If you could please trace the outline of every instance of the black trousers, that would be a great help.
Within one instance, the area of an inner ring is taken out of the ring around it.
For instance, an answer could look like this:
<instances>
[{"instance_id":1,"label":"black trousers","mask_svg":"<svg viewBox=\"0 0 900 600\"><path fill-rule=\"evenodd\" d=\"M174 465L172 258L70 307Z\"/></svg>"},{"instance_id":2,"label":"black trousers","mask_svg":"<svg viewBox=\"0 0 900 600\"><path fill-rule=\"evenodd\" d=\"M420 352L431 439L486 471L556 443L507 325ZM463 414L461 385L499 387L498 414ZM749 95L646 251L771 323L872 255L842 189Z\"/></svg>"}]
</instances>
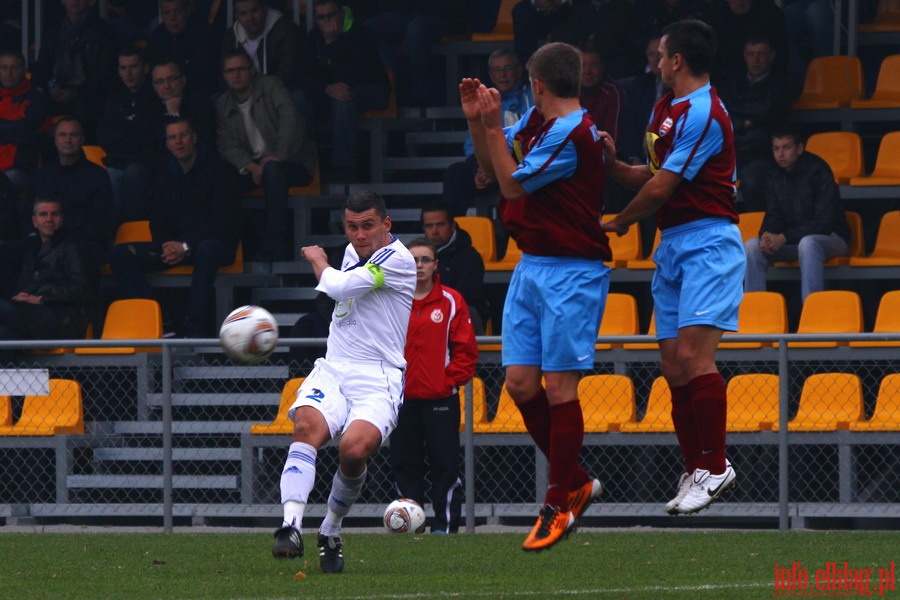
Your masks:
<instances>
[{"instance_id":1,"label":"black trousers","mask_svg":"<svg viewBox=\"0 0 900 600\"><path fill-rule=\"evenodd\" d=\"M460 446L459 437L460 415L459 396L453 396L436 400L406 399L399 412L398 425L390 437L390 457L393 476L400 496L415 500L424 506L425 498L426 478L429 468L431 485L429 495L435 515L430 531L456 532L459 527L463 490L459 476Z\"/></svg>"}]
</instances>

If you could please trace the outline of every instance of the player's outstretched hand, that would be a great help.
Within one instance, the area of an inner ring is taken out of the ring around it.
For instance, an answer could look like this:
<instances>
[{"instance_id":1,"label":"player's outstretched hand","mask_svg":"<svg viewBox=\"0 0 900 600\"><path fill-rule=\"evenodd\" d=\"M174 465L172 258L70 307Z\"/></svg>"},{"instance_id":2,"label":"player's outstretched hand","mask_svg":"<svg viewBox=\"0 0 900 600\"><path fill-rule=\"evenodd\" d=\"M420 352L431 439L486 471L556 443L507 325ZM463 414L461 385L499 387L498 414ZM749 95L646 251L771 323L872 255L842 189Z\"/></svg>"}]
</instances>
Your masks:
<instances>
[{"instance_id":1,"label":"player's outstretched hand","mask_svg":"<svg viewBox=\"0 0 900 600\"><path fill-rule=\"evenodd\" d=\"M479 120L481 115L477 96L479 88L484 87L478 78L464 78L459 85L461 104L465 115L468 120L473 121Z\"/></svg>"},{"instance_id":2,"label":"player's outstretched hand","mask_svg":"<svg viewBox=\"0 0 900 600\"><path fill-rule=\"evenodd\" d=\"M501 118L502 110L502 105L499 91L494 88L488 88L482 85L478 90L477 96L480 108L482 124L487 128L498 128L502 127L502 122Z\"/></svg>"},{"instance_id":3,"label":"player's outstretched hand","mask_svg":"<svg viewBox=\"0 0 900 600\"><path fill-rule=\"evenodd\" d=\"M605 131L598 131L604 146L604 153L607 165L611 165L615 163L616 159L616 150L615 141L609 133Z\"/></svg>"}]
</instances>

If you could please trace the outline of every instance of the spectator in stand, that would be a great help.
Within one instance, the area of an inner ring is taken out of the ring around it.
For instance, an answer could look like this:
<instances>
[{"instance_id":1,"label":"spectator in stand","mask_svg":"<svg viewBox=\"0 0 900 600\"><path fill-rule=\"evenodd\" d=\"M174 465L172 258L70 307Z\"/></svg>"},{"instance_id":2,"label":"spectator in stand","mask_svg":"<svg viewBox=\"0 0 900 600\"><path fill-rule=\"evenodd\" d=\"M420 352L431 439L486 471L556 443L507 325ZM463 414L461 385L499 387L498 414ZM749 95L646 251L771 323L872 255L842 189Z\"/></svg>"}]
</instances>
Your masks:
<instances>
[{"instance_id":1,"label":"spectator in stand","mask_svg":"<svg viewBox=\"0 0 900 600\"><path fill-rule=\"evenodd\" d=\"M162 103L165 116L174 117L182 116L188 119L201 139L214 148L216 139L216 129L215 106L204 88L195 86L183 72L180 64L173 60L165 60L151 67L151 83L158 98Z\"/></svg>"},{"instance_id":2,"label":"spectator in stand","mask_svg":"<svg viewBox=\"0 0 900 600\"><path fill-rule=\"evenodd\" d=\"M226 53L223 59L223 71L228 90L216 101L217 117L217 142L220 155L235 167L242 176L244 189L263 186L265 198L265 226L259 237L262 241L261 248L254 252L254 260L268 262L285 260L289 258L287 199L289 186L304 186L309 184L317 167L316 148L305 124L282 81L278 78L257 73L250 58L242 48Z\"/></svg>"},{"instance_id":3,"label":"spectator in stand","mask_svg":"<svg viewBox=\"0 0 900 600\"><path fill-rule=\"evenodd\" d=\"M771 131L774 126L787 119L792 101L791 84L786 72L773 72L772 66L776 56L775 51L770 41L764 37L750 36L745 44L744 49L745 70L723 82L719 89L721 98L728 109L735 135L735 148L743 211L754 211L765 210L767 202L761 191L772 165Z\"/></svg>"},{"instance_id":4,"label":"spectator in stand","mask_svg":"<svg viewBox=\"0 0 900 600\"><path fill-rule=\"evenodd\" d=\"M484 334L484 325L490 317L490 313L483 284L484 276L484 264L480 254L473 246L470 235L456 223L447 205L441 201L435 201L425 205L422 210L421 217L425 236L436 249L439 262L438 272L443 283L459 292L467 302L476 334L480 335Z\"/></svg>"},{"instance_id":5,"label":"spectator in stand","mask_svg":"<svg viewBox=\"0 0 900 600\"><path fill-rule=\"evenodd\" d=\"M512 126L533 104L529 82L523 76L524 71L514 52L508 49L493 51L488 60L488 70L490 79L496 89L500 92L502 105L504 126ZM470 136L468 136L464 145L465 160L450 165L444 175L443 200L448 206L452 216L462 216L472 204L473 197L485 195L497 195L498 187L495 180L486 176L478 166Z\"/></svg>"},{"instance_id":6,"label":"spectator in stand","mask_svg":"<svg viewBox=\"0 0 900 600\"><path fill-rule=\"evenodd\" d=\"M417 238L407 245L416 263L416 286L406 340L405 355L407 362L403 405L399 409L397 426L391 435L390 460L393 477L399 496L415 500L424 506L426 495L426 473L431 483L430 494L434 515L430 526L432 534L457 533L460 522L463 489L459 474L459 452L460 404L458 390L474 377L478 353L475 336L466 303L458 292L442 284L437 273L438 263L434 246L424 238Z\"/></svg>"},{"instance_id":7,"label":"spectator in stand","mask_svg":"<svg viewBox=\"0 0 900 600\"><path fill-rule=\"evenodd\" d=\"M775 72L786 72L788 67L788 42L786 22L784 12L771 0L714 0L709 22L718 37L714 72L712 74L712 83L717 86L737 74L745 71L744 52L745 43L749 38L763 36L767 37L775 51L775 58L772 67Z\"/></svg>"},{"instance_id":8,"label":"spectator in stand","mask_svg":"<svg viewBox=\"0 0 900 600\"><path fill-rule=\"evenodd\" d=\"M785 15L788 35L790 42L790 70L794 80L802 82L805 74L807 64L813 58L835 54L834 41L834 10L832 0L782 0L781 5Z\"/></svg>"},{"instance_id":9,"label":"spectator in stand","mask_svg":"<svg viewBox=\"0 0 900 600\"><path fill-rule=\"evenodd\" d=\"M646 69L643 74L621 81L622 86L625 90L627 99L621 114L618 145L620 158L631 165L646 164L646 151L644 145L644 135L647 121L656 103L666 91L660 76L659 61L660 57L659 48L660 36L656 34L648 40L645 49Z\"/></svg>"},{"instance_id":10,"label":"spectator in stand","mask_svg":"<svg viewBox=\"0 0 900 600\"><path fill-rule=\"evenodd\" d=\"M430 46L445 36L468 33L470 27L469 20L472 0L387 0L383 11L366 20L364 25L377 35L382 62L394 72L402 100L414 106L423 107L435 103L444 103L448 99L435 97L434 90L443 90L443 83L433 79L435 72L430 66L431 53ZM409 69L402 69L397 47L405 42L405 55L408 59Z\"/></svg>"},{"instance_id":11,"label":"spectator in stand","mask_svg":"<svg viewBox=\"0 0 900 600\"><path fill-rule=\"evenodd\" d=\"M218 86L217 71L216 43L211 29L204 20L196 15L191 0L160 0L159 11L161 23L150 33L147 41L146 54L148 61L151 65L160 64L166 61L174 61L182 66L182 73L189 78L193 86L198 87L207 95Z\"/></svg>"},{"instance_id":12,"label":"spectator in stand","mask_svg":"<svg viewBox=\"0 0 900 600\"><path fill-rule=\"evenodd\" d=\"M38 165L40 140L38 134L50 125L47 119L48 105L46 96L34 87L26 78L25 59L18 50L7 50L0 53L0 173L4 174L15 186L18 190L24 190L29 176Z\"/></svg>"},{"instance_id":13,"label":"spectator in stand","mask_svg":"<svg viewBox=\"0 0 900 600\"><path fill-rule=\"evenodd\" d=\"M801 292L803 302L811 292L824 290L824 262L832 257L848 255L850 229L845 217L839 191L830 168L823 159L805 151L804 141L795 131L777 129L772 135L772 150L777 166L772 167L765 182L766 213L758 237L746 241L747 269L745 275L745 291L766 290L766 270L772 262L800 260Z\"/></svg>"},{"instance_id":14,"label":"spectator in stand","mask_svg":"<svg viewBox=\"0 0 900 600\"><path fill-rule=\"evenodd\" d=\"M162 155L161 148L160 122L162 111L159 102L147 76L149 68L140 50L133 46L124 48L119 52L118 71L122 86L107 100L97 131L98 141L106 153L103 161L112 184L117 223L149 219L149 208L148 204L155 165Z\"/></svg>"},{"instance_id":15,"label":"spectator in stand","mask_svg":"<svg viewBox=\"0 0 900 600\"><path fill-rule=\"evenodd\" d=\"M154 201L150 225L153 241L115 245L110 254L110 264L121 298L152 298L154 294L146 281L145 272L164 270L180 264L192 265L193 270L183 330L185 337L212 337L214 330L212 303L214 284L218 268L233 263L239 240L239 188L234 170L200 140L187 118L177 117L165 125L166 145L171 155L159 173L158 194Z\"/></svg>"},{"instance_id":16,"label":"spectator in stand","mask_svg":"<svg viewBox=\"0 0 900 600\"><path fill-rule=\"evenodd\" d=\"M12 299L0 298L0 340L47 339L84 339L90 318L99 272L94 272L85 256L83 246L76 240L62 232L63 210L60 200L38 196L33 205L32 223L38 234L26 240L25 256ZM6 366L13 357L11 351L3 349L0 353L0 365Z\"/></svg>"},{"instance_id":17,"label":"spectator in stand","mask_svg":"<svg viewBox=\"0 0 900 600\"><path fill-rule=\"evenodd\" d=\"M108 23L99 17L92 0L62 0L66 13L55 31L49 31L43 38L38 59L32 67L32 80L35 86L47 92L52 101L52 114L75 116L83 126L86 139L93 143L95 139L95 130L106 99L110 94L116 80L116 44L114 34Z\"/></svg>"},{"instance_id":18,"label":"spectator in stand","mask_svg":"<svg viewBox=\"0 0 900 600\"><path fill-rule=\"evenodd\" d=\"M252 65L259 74L278 77L289 90L294 91L300 86L298 63L300 56L300 46L303 34L293 21L278 10L268 6L264 0L234 0L234 24L226 31L222 41L222 51L223 55L242 48L252 60Z\"/></svg>"},{"instance_id":19,"label":"spectator in stand","mask_svg":"<svg viewBox=\"0 0 900 600\"><path fill-rule=\"evenodd\" d=\"M110 178L105 169L87 160L82 149L85 137L81 123L75 117L64 117L55 124L53 137L57 156L47 161L36 171L31 186L35 197L52 197L61 200L65 218L63 229L67 235L85 244L88 256L97 268L106 261L107 252L115 232L114 205Z\"/></svg>"},{"instance_id":20,"label":"spectator in stand","mask_svg":"<svg viewBox=\"0 0 900 600\"><path fill-rule=\"evenodd\" d=\"M300 55L300 68L303 85L301 105L308 123L316 123L319 118L331 116L331 148L330 171L327 178L333 181L352 181L356 179L357 145L357 119L362 112L384 109L388 104L392 87L379 57L377 43L371 32L360 24L354 24L352 11L339 0L315 0L313 10L317 26L305 38Z\"/></svg>"},{"instance_id":21,"label":"spectator in stand","mask_svg":"<svg viewBox=\"0 0 900 600\"><path fill-rule=\"evenodd\" d=\"M610 134L615 141L618 137L618 125L622 108L625 104L626 96L624 88L606 73L605 61L598 48L591 45L582 49L582 69L580 103L587 111L597 128Z\"/></svg>"}]
</instances>

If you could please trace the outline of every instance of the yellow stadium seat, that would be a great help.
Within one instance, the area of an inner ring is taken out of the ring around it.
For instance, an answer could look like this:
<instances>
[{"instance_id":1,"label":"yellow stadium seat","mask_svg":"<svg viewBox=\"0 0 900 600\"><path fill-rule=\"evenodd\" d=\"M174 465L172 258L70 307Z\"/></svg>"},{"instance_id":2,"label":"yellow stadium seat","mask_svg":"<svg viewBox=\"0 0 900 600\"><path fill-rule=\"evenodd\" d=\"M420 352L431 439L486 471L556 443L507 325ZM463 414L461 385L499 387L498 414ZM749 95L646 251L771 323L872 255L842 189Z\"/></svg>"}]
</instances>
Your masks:
<instances>
[{"instance_id":1,"label":"yellow stadium seat","mask_svg":"<svg viewBox=\"0 0 900 600\"><path fill-rule=\"evenodd\" d=\"M861 32L893 32L900 31L900 0L880 0L875 17L870 23L860 24L857 29Z\"/></svg>"},{"instance_id":2,"label":"yellow stadium seat","mask_svg":"<svg viewBox=\"0 0 900 600\"><path fill-rule=\"evenodd\" d=\"M760 229L765 215L765 211L752 211L750 212L740 213L738 226L742 237L742 241L746 242L751 239L759 236Z\"/></svg>"},{"instance_id":3,"label":"yellow stadium seat","mask_svg":"<svg viewBox=\"0 0 900 600\"><path fill-rule=\"evenodd\" d=\"M7 427L13 424L12 418L13 419L11 402L11 398L8 396L0 396L0 427Z\"/></svg>"},{"instance_id":4,"label":"yellow stadium seat","mask_svg":"<svg viewBox=\"0 0 900 600\"><path fill-rule=\"evenodd\" d=\"M739 309L737 334L771 334L786 333L788 329L786 302L781 293L764 291L744 292ZM750 348L771 347L776 343L766 342L727 342L723 341L719 344L719 348ZM723 340L732 334L726 331Z\"/></svg>"},{"instance_id":5,"label":"yellow stadium seat","mask_svg":"<svg viewBox=\"0 0 900 600\"><path fill-rule=\"evenodd\" d=\"M671 415L671 392L668 384L664 377L660 376L653 381L649 396L647 409L643 418L639 421L630 421L622 424L620 428L622 432L638 433L655 432L674 432L674 426Z\"/></svg>"},{"instance_id":6,"label":"yellow stadium seat","mask_svg":"<svg viewBox=\"0 0 900 600\"><path fill-rule=\"evenodd\" d=\"M728 405L726 427L727 432L751 432L771 430L775 431L779 430L779 376L772 374L743 374L732 377L729 381L727 387L727 401Z\"/></svg>"},{"instance_id":7,"label":"yellow stadium seat","mask_svg":"<svg viewBox=\"0 0 900 600\"><path fill-rule=\"evenodd\" d=\"M318 163L312 174L312 178L309 184L305 186L293 186L288 188L288 196L296 196L321 195L321 183ZM257 187L244 194L248 197L262 197L264 193L263 187Z\"/></svg>"},{"instance_id":8,"label":"yellow stadium seat","mask_svg":"<svg viewBox=\"0 0 900 600\"><path fill-rule=\"evenodd\" d=\"M824 56L814 58L810 61L806 72L800 97L794 103L793 110L835 109L850 106L850 101L862 98L864 89L861 62L857 56Z\"/></svg>"},{"instance_id":9,"label":"yellow stadium seat","mask_svg":"<svg viewBox=\"0 0 900 600\"><path fill-rule=\"evenodd\" d=\"M106 155L105 151L102 147L94 145L84 145L82 149L88 161L105 168L105 165L103 159Z\"/></svg>"},{"instance_id":10,"label":"yellow stadium seat","mask_svg":"<svg viewBox=\"0 0 900 600\"><path fill-rule=\"evenodd\" d=\"M864 410L861 380L858 376L846 373L823 373L809 376L804 382L797 414L788 424L789 431L831 431L849 428L850 423L860 421L864 415Z\"/></svg>"},{"instance_id":11,"label":"yellow stadium seat","mask_svg":"<svg viewBox=\"0 0 900 600\"><path fill-rule=\"evenodd\" d=\"M639 223L633 223L624 235L620 235L613 233L607 233L607 236L612 254L612 260L604 263L611 268L622 268L627 266L630 261L638 260L642 259L642 241L640 227ZM618 215L615 214L608 214L603 217L604 222L610 220ZM655 268L655 266L648 268Z\"/></svg>"},{"instance_id":12,"label":"yellow stadium seat","mask_svg":"<svg viewBox=\"0 0 900 600\"><path fill-rule=\"evenodd\" d=\"M397 102L397 97L395 75L392 69L385 69L390 86L388 105L384 109L367 111L360 116L363 118L394 118L398 115Z\"/></svg>"},{"instance_id":13,"label":"yellow stadium seat","mask_svg":"<svg viewBox=\"0 0 900 600\"><path fill-rule=\"evenodd\" d=\"M860 297L856 292L848 291L831 290L810 293L802 307L797 333L810 334L827 334L861 333L863 329L863 315ZM824 341L822 342L789 342L789 348L830 348L848 345L843 341Z\"/></svg>"},{"instance_id":14,"label":"yellow stadium seat","mask_svg":"<svg viewBox=\"0 0 900 600\"><path fill-rule=\"evenodd\" d=\"M473 433L522 433L527 432L521 413L506 389L505 383L502 388L496 413L493 419L489 421L473 423Z\"/></svg>"},{"instance_id":15,"label":"yellow stadium seat","mask_svg":"<svg viewBox=\"0 0 900 600\"><path fill-rule=\"evenodd\" d=\"M283 388L278 410L276 417L272 422L263 424L252 424L250 427L250 434L293 434L294 428L294 422L288 418L288 411L296 399L297 393L305 378L294 378L287 381Z\"/></svg>"},{"instance_id":16,"label":"yellow stadium seat","mask_svg":"<svg viewBox=\"0 0 900 600\"><path fill-rule=\"evenodd\" d=\"M481 42L488 41L502 41L513 42L513 33L512 10L519 0L501 0L498 16L494 29L488 33L473 33L471 37L472 41L477 41Z\"/></svg>"},{"instance_id":17,"label":"yellow stadium seat","mask_svg":"<svg viewBox=\"0 0 900 600\"><path fill-rule=\"evenodd\" d=\"M880 300L872 333L900 333L900 290L894 290L885 293ZM900 346L900 342L893 341L876 341L872 342L862 341L851 341L849 345L852 347L895 347Z\"/></svg>"},{"instance_id":18,"label":"yellow stadium seat","mask_svg":"<svg viewBox=\"0 0 900 600\"><path fill-rule=\"evenodd\" d=\"M608 293L603 316L598 334L602 336L614 336L637 335L639 331L639 323L637 303L635 298L629 294L615 293ZM622 347L620 343L614 344L602 343L594 345L597 350L607 350L613 347Z\"/></svg>"},{"instance_id":19,"label":"yellow stadium seat","mask_svg":"<svg viewBox=\"0 0 900 600\"><path fill-rule=\"evenodd\" d=\"M851 102L851 108L856 109L889 108L900 108L900 53L885 57L882 61L880 66L875 89L871 98L863 100L856 100ZM900 29L900 22L897 23L898 29Z\"/></svg>"},{"instance_id":20,"label":"yellow stadium seat","mask_svg":"<svg viewBox=\"0 0 900 600\"><path fill-rule=\"evenodd\" d=\"M655 269L656 265L652 257L660 242L661 236L661 232L657 228L652 248L648 256L644 258L637 258L626 261L624 266L629 269Z\"/></svg>"},{"instance_id":21,"label":"yellow stadium seat","mask_svg":"<svg viewBox=\"0 0 900 600\"><path fill-rule=\"evenodd\" d=\"M113 301L108 307L100 340L159 339L163 337L162 315L159 303L155 300L149 299L136 298ZM133 354L137 352L159 352L159 347L87 347L75 349L75 354Z\"/></svg>"},{"instance_id":22,"label":"yellow stadium seat","mask_svg":"<svg viewBox=\"0 0 900 600\"><path fill-rule=\"evenodd\" d=\"M48 436L58 434L84 434L84 424L81 388L77 381L64 379L49 379L49 395L36 395L26 396L20 418L14 425L0 427L0 436Z\"/></svg>"},{"instance_id":23,"label":"yellow stadium seat","mask_svg":"<svg viewBox=\"0 0 900 600\"><path fill-rule=\"evenodd\" d=\"M897 233L900 229L900 211L891 211L884 214L880 221L872 254L866 257L851 257L849 262L850 266L893 266L900 265L900 237Z\"/></svg>"},{"instance_id":24,"label":"yellow stadium seat","mask_svg":"<svg viewBox=\"0 0 900 600\"><path fill-rule=\"evenodd\" d=\"M578 394L584 417L585 432L599 433L611 431L618 431L623 423L634 422L636 419L634 389L632 380L629 376L610 374L588 375L580 380L578 388Z\"/></svg>"},{"instance_id":25,"label":"yellow stadium seat","mask_svg":"<svg viewBox=\"0 0 900 600\"><path fill-rule=\"evenodd\" d=\"M881 139L874 169L871 175L851 178L850 186L900 186L900 138L900 131L886 133Z\"/></svg>"},{"instance_id":26,"label":"yellow stadium seat","mask_svg":"<svg viewBox=\"0 0 900 600\"><path fill-rule=\"evenodd\" d=\"M472 381L473 415L473 423L482 423L486 422L486 399L483 380L475 376ZM460 432L465 431L465 387L459 388L460 408Z\"/></svg>"},{"instance_id":27,"label":"yellow stadium seat","mask_svg":"<svg viewBox=\"0 0 900 600\"><path fill-rule=\"evenodd\" d=\"M852 211L845 211L845 217L849 227L851 235L848 244L848 255L834 257L827 260L823 263L824 267L832 266L849 265L852 257L860 257L864 255L865 251L865 245L863 229L863 222L860 214ZM773 263L777 267L799 267L799 261L784 261Z\"/></svg>"},{"instance_id":28,"label":"yellow stadium seat","mask_svg":"<svg viewBox=\"0 0 900 600\"><path fill-rule=\"evenodd\" d=\"M836 183L840 185L846 185L850 183L851 178L860 176L864 174L864 158L862 142L860 135L853 132L834 131L836 132L823 132L810 135L806 142L804 150L822 158L832 170Z\"/></svg>"},{"instance_id":29,"label":"yellow stadium seat","mask_svg":"<svg viewBox=\"0 0 900 600\"><path fill-rule=\"evenodd\" d=\"M900 374L894 373L886 376L881 382L873 415L868 421L850 421L850 430L857 431L900 431Z\"/></svg>"},{"instance_id":30,"label":"yellow stadium seat","mask_svg":"<svg viewBox=\"0 0 900 600\"><path fill-rule=\"evenodd\" d=\"M657 349L659 348L658 343L654 342L646 343L641 342L641 343L636 342L634 343L625 343L622 347L627 350L638 350ZM656 331L655 320L655 312L652 313L648 328L647 335L655 335Z\"/></svg>"},{"instance_id":31,"label":"yellow stadium seat","mask_svg":"<svg viewBox=\"0 0 900 600\"><path fill-rule=\"evenodd\" d=\"M508 240L506 250L502 259L495 261L485 262L485 271L509 271L513 270L520 260L522 255L521 249L511 236Z\"/></svg>"},{"instance_id":32,"label":"yellow stadium seat","mask_svg":"<svg viewBox=\"0 0 900 600\"><path fill-rule=\"evenodd\" d=\"M494 231L494 225L492 220L486 217L480 216L461 216L455 218L457 225L468 233L472 239L472 245L478 251L482 258L484 263L496 262L496 241Z\"/></svg>"}]
</instances>

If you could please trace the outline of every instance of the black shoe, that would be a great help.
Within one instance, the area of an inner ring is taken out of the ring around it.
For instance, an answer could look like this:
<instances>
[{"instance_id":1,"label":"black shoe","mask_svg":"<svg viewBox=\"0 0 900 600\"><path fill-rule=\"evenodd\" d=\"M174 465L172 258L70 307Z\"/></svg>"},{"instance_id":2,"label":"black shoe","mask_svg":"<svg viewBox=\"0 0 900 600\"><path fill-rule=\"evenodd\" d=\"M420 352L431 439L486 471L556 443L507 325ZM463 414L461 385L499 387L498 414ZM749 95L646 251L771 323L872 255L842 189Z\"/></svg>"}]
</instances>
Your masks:
<instances>
[{"instance_id":1,"label":"black shoe","mask_svg":"<svg viewBox=\"0 0 900 600\"><path fill-rule=\"evenodd\" d=\"M272 555L276 558L280 559L301 557L303 554L303 543L299 530L291 526L286 526L275 531L274 536L276 540L272 548Z\"/></svg>"},{"instance_id":2,"label":"black shoe","mask_svg":"<svg viewBox=\"0 0 900 600\"><path fill-rule=\"evenodd\" d=\"M339 573L343 571L344 561L342 551L342 542L340 536L326 536L319 534L317 538L317 545L319 549L320 566L323 573Z\"/></svg>"}]
</instances>

